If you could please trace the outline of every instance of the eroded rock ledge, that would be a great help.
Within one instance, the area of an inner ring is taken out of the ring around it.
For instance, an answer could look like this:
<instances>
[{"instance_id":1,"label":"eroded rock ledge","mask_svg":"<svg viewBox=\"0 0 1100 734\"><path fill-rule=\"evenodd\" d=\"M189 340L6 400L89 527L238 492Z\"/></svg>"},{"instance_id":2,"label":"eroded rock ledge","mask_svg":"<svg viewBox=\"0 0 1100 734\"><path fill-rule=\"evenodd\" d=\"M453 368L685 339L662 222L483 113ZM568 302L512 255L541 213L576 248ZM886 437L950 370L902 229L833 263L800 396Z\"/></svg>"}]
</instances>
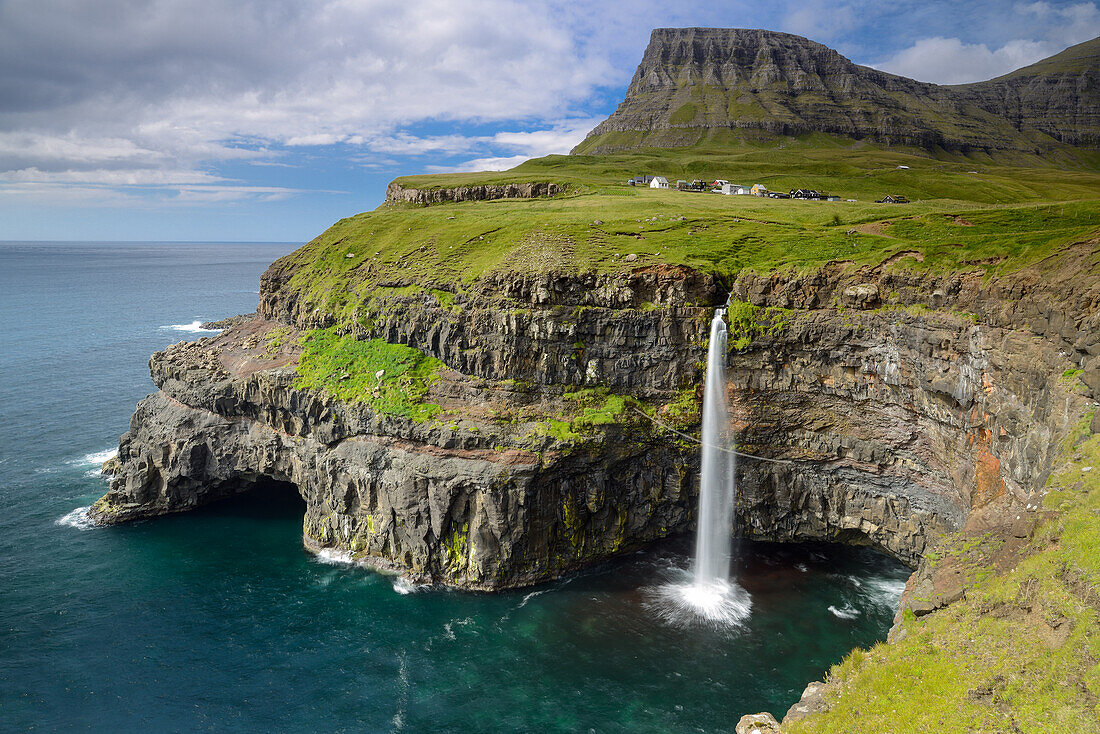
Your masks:
<instances>
[{"instance_id":1,"label":"eroded rock ledge","mask_svg":"<svg viewBox=\"0 0 1100 734\"><path fill-rule=\"evenodd\" d=\"M476 201L502 199L528 199L546 196L552 196L565 192L566 186L550 182L535 182L481 185L447 188L418 189L403 186L391 181L386 190L386 203L408 203L426 205L450 202Z\"/></svg>"},{"instance_id":2,"label":"eroded rock ledge","mask_svg":"<svg viewBox=\"0 0 1100 734\"><path fill-rule=\"evenodd\" d=\"M444 305L427 293L393 296L383 317L359 325L358 336L411 345L448 365L428 397L445 411L437 420L416 424L293 386L299 330L319 325L288 288L287 266L276 262L263 280L260 314L219 335L158 352L149 365L159 392L141 402L120 445L119 472L92 514L101 522L118 522L191 509L263 478L295 483L307 502L304 531L309 546L340 549L367 563L423 579L479 590L527 585L693 527L698 452L630 411L580 437L555 435L547 421L567 411L563 390L599 386L633 397L665 418L696 401L711 305L725 299L719 282L688 270L643 270L615 275L486 278ZM733 294L758 308L740 349L730 350L731 405L745 449L779 462L740 461L738 527L749 537L784 540L814 539L873 545L915 566L939 534L1009 516L1037 496L1049 467L1053 445L1079 415L1097 367L1100 302L1095 284L1075 285L1069 271L1045 272L1040 266L1007 279L940 277L837 267L809 275L742 276Z\"/></svg>"}]
</instances>

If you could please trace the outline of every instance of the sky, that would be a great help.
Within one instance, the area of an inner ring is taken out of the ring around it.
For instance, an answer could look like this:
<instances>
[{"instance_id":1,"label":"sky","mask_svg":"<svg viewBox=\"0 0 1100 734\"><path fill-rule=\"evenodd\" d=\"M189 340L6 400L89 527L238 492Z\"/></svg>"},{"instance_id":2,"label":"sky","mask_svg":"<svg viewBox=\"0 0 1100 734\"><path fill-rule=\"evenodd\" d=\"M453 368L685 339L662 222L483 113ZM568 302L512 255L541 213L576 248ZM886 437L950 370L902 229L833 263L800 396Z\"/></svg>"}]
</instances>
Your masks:
<instances>
[{"instance_id":1,"label":"sky","mask_svg":"<svg viewBox=\"0 0 1100 734\"><path fill-rule=\"evenodd\" d=\"M567 152L620 102L653 28L697 26L762 28L799 34L830 46L857 63L939 84L989 79L1100 35L1099 2L785 0L751 1L379 0L0 0L0 240L307 241L338 219L379 206L388 182L399 175L456 170L503 170L531 157Z\"/></svg>"}]
</instances>

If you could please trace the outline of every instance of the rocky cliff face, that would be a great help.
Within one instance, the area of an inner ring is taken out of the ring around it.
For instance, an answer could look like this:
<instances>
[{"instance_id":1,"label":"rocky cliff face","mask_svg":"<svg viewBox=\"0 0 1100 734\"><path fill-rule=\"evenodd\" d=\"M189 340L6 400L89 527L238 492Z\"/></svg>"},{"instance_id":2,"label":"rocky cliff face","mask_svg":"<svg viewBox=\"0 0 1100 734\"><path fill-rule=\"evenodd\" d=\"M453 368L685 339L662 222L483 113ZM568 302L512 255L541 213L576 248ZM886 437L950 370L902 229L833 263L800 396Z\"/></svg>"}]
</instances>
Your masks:
<instances>
[{"instance_id":1,"label":"rocky cliff face","mask_svg":"<svg viewBox=\"0 0 1100 734\"><path fill-rule=\"evenodd\" d=\"M565 192L565 187L555 183L543 182L496 184L446 188L418 189L404 186L396 182L390 182L386 192L386 203L407 203L426 205L448 202L476 201L502 199L525 199L556 195Z\"/></svg>"},{"instance_id":2,"label":"rocky cliff face","mask_svg":"<svg viewBox=\"0 0 1100 734\"><path fill-rule=\"evenodd\" d=\"M762 30L689 28L655 30L619 109L592 131L573 153L596 154L645 147L675 147L695 145L734 129L745 135L797 135L816 132L881 143L934 149L1036 152L1057 141L1073 144L1095 144L1100 126L1096 113L1100 99L1095 66L1054 58L992 82L949 87L920 82L854 64L832 49L799 36ZM1065 52L1076 61L1095 51L1097 40Z\"/></svg>"},{"instance_id":3,"label":"rocky cliff face","mask_svg":"<svg viewBox=\"0 0 1100 734\"><path fill-rule=\"evenodd\" d=\"M295 483L307 502L304 530L307 546L338 549L361 561L426 580L481 590L531 584L693 526L697 449L635 412L640 409L691 431L711 306L725 300L725 289L712 276L666 267L604 276L486 276L446 306L426 292L393 296L376 319L360 320L358 336L406 344L441 359L448 367L428 395L445 412L420 424L293 386L299 331L317 326L319 315L301 309L282 261L263 278L260 314L217 337L172 347L150 360L158 392L141 403L120 446L120 468L92 515L101 522L117 522L189 509L265 479ZM808 275L743 276L732 286L744 318L736 322L729 362L733 385L729 398L744 449L775 461L745 459L739 464L738 528L748 536L788 540L819 539L873 545L915 565L937 536L981 517L1008 516L1040 492L1052 444L1075 418L1100 375L1100 287L1071 277L1083 266L1094 267L1095 243L1086 243L1052 270L1041 265L1009 278L983 281L977 274L926 278L882 268L854 270L839 265ZM565 422L577 411L566 390L597 386L638 401L585 431Z\"/></svg>"}]
</instances>

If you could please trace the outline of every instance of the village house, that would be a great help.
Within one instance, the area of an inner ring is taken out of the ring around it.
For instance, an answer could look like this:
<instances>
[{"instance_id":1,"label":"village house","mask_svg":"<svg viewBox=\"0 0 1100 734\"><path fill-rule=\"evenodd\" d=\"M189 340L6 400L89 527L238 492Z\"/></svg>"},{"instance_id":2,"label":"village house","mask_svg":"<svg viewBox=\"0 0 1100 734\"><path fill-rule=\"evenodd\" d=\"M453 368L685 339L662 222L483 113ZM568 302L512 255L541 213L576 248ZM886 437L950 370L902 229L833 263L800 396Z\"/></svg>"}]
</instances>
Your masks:
<instances>
[{"instance_id":1,"label":"village house","mask_svg":"<svg viewBox=\"0 0 1100 734\"><path fill-rule=\"evenodd\" d=\"M743 185L732 184L726 181L720 188L720 193L727 195L748 195L750 192L750 188Z\"/></svg>"},{"instance_id":2,"label":"village house","mask_svg":"<svg viewBox=\"0 0 1100 734\"><path fill-rule=\"evenodd\" d=\"M909 199L907 197L899 195L888 195L877 201L874 203L883 203L904 204L909 203Z\"/></svg>"},{"instance_id":3,"label":"village house","mask_svg":"<svg viewBox=\"0 0 1100 734\"><path fill-rule=\"evenodd\" d=\"M689 189L689 183L685 180L677 180L676 185L676 189L681 191L685 191Z\"/></svg>"},{"instance_id":4,"label":"village house","mask_svg":"<svg viewBox=\"0 0 1100 734\"><path fill-rule=\"evenodd\" d=\"M654 176L644 175L637 175L627 181L627 184L633 186L648 186L651 182Z\"/></svg>"},{"instance_id":5,"label":"village house","mask_svg":"<svg viewBox=\"0 0 1100 734\"><path fill-rule=\"evenodd\" d=\"M662 176L656 176L651 179L649 186L654 189L669 189L669 182L667 178Z\"/></svg>"},{"instance_id":6,"label":"village house","mask_svg":"<svg viewBox=\"0 0 1100 734\"><path fill-rule=\"evenodd\" d=\"M762 197L767 196L768 192L767 188L761 184L755 184L751 187L750 194L754 196L760 196Z\"/></svg>"},{"instance_id":7,"label":"village house","mask_svg":"<svg viewBox=\"0 0 1100 734\"><path fill-rule=\"evenodd\" d=\"M799 189L789 191L789 197L793 199L818 200L826 199L826 195L815 190Z\"/></svg>"}]
</instances>

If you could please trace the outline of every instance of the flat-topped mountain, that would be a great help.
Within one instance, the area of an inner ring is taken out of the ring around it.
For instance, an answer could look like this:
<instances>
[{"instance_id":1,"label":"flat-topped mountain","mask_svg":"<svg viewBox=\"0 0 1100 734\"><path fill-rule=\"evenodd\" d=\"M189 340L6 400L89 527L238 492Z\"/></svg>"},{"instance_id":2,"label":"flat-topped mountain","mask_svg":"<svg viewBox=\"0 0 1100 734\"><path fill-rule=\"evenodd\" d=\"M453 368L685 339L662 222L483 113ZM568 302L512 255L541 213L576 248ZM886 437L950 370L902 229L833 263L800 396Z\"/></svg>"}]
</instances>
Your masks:
<instances>
[{"instance_id":1,"label":"flat-topped mountain","mask_svg":"<svg viewBox=\"0 0 1100 734\"><path fill-rule=\"evenodd\" d=\"M572 152L594 154L648 147L677 147L770 137L822 133L883 144L955 151L1007 151L1037 153L1066 145L1096 146L1100 140L1100 101L1097 57L1100 52L1100 38L1077 45L1053 57L994 80L974 84L947 86L921 82L856 64L826 46L796 35L762 30L689 28L655 30L620 107Z\"/></svg>"}]
</instances>

